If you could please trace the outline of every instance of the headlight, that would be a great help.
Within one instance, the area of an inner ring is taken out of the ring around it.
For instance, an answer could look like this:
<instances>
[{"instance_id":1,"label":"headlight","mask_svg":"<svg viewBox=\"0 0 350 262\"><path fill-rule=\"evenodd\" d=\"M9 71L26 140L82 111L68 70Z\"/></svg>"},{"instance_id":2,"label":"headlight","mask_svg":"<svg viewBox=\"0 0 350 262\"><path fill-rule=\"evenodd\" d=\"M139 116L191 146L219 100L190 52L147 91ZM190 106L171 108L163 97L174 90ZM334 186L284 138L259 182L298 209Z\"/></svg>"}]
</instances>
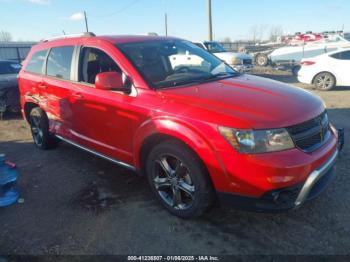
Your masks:
<instances>
[{"instance_id":1,"label":"headlight","mask_svg":"<svg viewBox=\"0 0 350 262\"><path fill-rule=\"evenodd\" d=\"M290 149L295 147L295 146L288 132L284 128L267 130L256 130L236 129L224 127L219 127L219 131L223 136L238 152L243 153L259 153L280 151Z\"/></svg>"},{"instance_id":2,"label":"headlight","mask_svg":"<svg viewBox=\"0 0 350 262\"><path fill-rule=\"evenodd\" d=\"M233 57L231 60L231 64L235 65L239 64L242 64L242 60L241 59L237 57Z\"/></svg>"}]
</instances>

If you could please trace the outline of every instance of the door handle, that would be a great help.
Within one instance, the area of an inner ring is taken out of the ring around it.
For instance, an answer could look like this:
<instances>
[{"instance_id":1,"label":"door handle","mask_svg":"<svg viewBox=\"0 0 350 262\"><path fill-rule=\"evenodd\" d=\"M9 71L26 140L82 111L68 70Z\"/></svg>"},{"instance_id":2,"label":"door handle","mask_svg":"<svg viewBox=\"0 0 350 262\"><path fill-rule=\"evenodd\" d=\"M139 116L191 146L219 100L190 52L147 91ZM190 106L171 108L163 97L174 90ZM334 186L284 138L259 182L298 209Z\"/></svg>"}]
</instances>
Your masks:
<instances>
[{"instance_id":1,"label":"door handle","mask_svg":"<svg viewBox=\"0 0 350 262\"><path fill-rule=\"evenodd\" d=\"M72 97L78 100L80 100L84 98L84 96L80 93L74 93L73 92Z\"/></svg>"},{"instance_id":2,"label":"door handle","mask_svg":"<svg viewBox=\"0 0 350 262\"><path fill-rule=\"evenodd\" d=\"M41 83L39 83L38 86L38 88L43 89L47 89L47 86L45 84Z\"/></svg>"}]
</instances>

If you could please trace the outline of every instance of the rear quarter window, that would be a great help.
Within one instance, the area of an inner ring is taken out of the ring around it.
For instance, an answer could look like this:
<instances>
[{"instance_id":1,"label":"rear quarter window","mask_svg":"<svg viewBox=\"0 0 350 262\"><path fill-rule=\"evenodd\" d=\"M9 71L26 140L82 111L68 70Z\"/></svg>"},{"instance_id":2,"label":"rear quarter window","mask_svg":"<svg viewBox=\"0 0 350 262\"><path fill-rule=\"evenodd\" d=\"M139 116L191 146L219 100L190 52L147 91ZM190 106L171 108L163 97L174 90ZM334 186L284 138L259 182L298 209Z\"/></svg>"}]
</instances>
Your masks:
<instances>
[{"instance_id":1,"label":"rear quarter window","mask_svg":"<svg viewBox=\"0 0 350 262\"><path fill-rule=\"evenodd\" d=\"M345 52L341 52L331 55L331 57L336 59L343 60L350 60L350 51L343 51Z\"/></svg>"},{"instance_id":2,"label":"rear quarter window","mask_svg":"<svg viewBox=\"0 0 350 262\"><path fill-rule=\"evenodd\" d=\"M45 50L43 50L35 52L30 59L25 69L25 71L31 72L33 73L42 74L43 72L43 67L46 57L47 53L47 49Z\"/></svg>"},{"instance_id":3,"label":"rear quarter window","mask_svg":"<svg viewBox=\"0 0 350 262\"><path fill-rule=\"evenodd\" d=\"M48 57L47 66L47 75L67 80L71 80L71 69L72 61L74 46L63 46L65 47L60 47L52 48Z\"/></svg>"}]
</instances>

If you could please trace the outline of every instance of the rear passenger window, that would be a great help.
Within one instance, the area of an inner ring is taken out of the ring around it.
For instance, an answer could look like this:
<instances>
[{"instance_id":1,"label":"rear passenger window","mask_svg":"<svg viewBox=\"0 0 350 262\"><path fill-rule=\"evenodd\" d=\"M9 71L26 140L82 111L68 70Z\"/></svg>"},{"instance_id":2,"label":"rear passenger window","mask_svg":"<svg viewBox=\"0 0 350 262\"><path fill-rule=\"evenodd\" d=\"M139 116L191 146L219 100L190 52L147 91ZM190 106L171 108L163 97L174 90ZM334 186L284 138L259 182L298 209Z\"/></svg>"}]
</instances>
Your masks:
<instances>
[{"instance_id":1,"label":"rear passenger window","mask_svg":"<svg viewBox=\"0 0 350 262\"><path fill-rule=\"evenodd\" d=\"M46 58L47 50L42 50L33 54L31 58L26 67L25 71L31 72L33 73L42 74L43 69L43 65Z\"/></svg>"},{"instance_id":2,"label":"rear passenger window","mask_svg":"<svg viewBox=\"0 0 350 262\"><path fill-rule=\"evenodd\" d=\"M72 59L74 47L72 46L66 46L62 47L52 48L48 57L47 66L47 75L67 80L70 80Z\"/></svg>"}]
</instances>

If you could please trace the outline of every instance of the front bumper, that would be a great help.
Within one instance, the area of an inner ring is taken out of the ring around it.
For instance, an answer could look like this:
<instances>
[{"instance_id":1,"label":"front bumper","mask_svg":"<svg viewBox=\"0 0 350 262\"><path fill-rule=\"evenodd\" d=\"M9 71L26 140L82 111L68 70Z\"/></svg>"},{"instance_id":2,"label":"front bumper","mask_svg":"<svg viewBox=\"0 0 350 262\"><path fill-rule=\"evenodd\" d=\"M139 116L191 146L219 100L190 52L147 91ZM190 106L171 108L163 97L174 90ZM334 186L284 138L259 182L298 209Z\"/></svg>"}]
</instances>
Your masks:
<instances>
[{"instance_id":1,"label":"front bumper","mask_svg":"<svg viewBox=\"0 0 350 262\"><path fill-rule=\"evenodd\" d=\"M317 197L331 182L335 176L335 170L336 168L335 163L339 152L337 149L334 154L320 167L312 172L308 177L305 182L289 187L274 190L267 192L260 198L241 196L228 193L222 193L218 192L217 195L221 205L235 207L240 209L256 211L268 211L273 212L284 211L298 207L307 201Z\"/></svg>"},{"instance_id":2,"label":"front bumper","mask_svg":"<svg viewBox=\"0 0 350 262\"><path fill-rule=\"evenodd\" d=\"M279 212L299 207L307 201L315 198L323 192L332 181L336 174L336 161L341 150L342 150L344 142L344 131L340 128L338 131L338 141L337 148L334 152L324 163L309 174L304 182L283 188L275 189L266 192L260 197L249 197L225 192L217 192L217 194L219 201L222 206L228 206L246 210L256 211L260 212L264 211L271 212Z\"/></svg>"},{"instance_id":3,"label":"front bumper","mask_svg":"<svg viewBox=\"0 0 350 262\"><path fill-rule=\"evenodd\" d=\"M254 67L254 65L252 64L237 64L239 65L235 64L237 65L231 65L232 68L241 73L248 72L250 72Z\"/></svg>"}]
</instances>

